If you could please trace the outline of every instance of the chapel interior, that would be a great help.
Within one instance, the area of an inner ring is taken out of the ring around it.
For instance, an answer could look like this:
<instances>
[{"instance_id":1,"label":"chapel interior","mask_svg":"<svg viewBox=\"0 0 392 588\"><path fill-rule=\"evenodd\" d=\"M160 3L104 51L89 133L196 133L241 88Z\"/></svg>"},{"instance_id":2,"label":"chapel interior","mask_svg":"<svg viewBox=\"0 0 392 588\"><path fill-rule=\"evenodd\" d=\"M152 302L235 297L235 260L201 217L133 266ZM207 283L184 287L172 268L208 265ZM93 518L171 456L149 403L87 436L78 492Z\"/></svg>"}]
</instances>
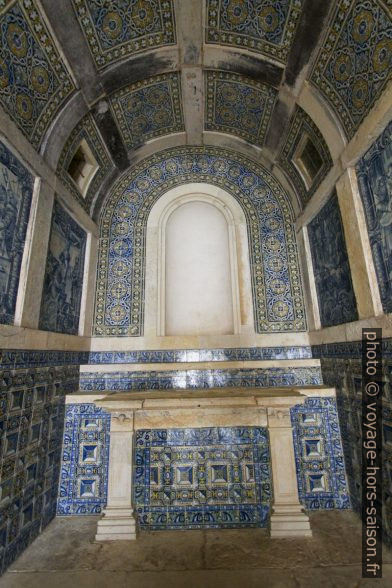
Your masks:
<instances>
[{"instance_id":1,"label":"chapel interior","mask_svg":"<svg viewBox=\"0 0 392 588\"><path fill-rule=\"evenodd\" d=\"M378 584L392 586L392 4L390 0L0 0L0 576L0 587L90 586L191 587L228 586L368 586L361 578L362 439L362 329L382 329L380 420L382 477L383 577Z\"/></svg>"}]
</instances>

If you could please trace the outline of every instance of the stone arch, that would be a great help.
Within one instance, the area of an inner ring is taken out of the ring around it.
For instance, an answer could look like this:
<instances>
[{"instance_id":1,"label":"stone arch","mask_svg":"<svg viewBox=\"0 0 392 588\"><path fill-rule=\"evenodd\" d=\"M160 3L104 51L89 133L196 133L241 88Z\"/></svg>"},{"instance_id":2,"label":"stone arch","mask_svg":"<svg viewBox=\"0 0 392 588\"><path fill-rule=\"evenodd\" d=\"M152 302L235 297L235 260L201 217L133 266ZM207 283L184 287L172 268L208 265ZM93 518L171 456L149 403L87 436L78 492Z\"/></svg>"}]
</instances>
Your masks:
<instances>
[{"instance_id":1,"label":"stone arch","mask_svg":"<svg viewBox=\"0 0 392 588\"><path fill-rule=\"evenodd\" d=\"M307 330L294 224L294 214L288 197L276 179L262 167L243 157L224 149L209 147L184 147L167 150L151 157L124 173L113 189L103 207L100 220L100 241L96 295L94 336L142 336L144 327L145 265L146 227L151 208L161 196L176 186L196 182L207 183L227 190L238 202L244 212L248 229L250 263L253 297L254 327L255 333L282 332L295 332Z\"/></svg>"}]
</instances>

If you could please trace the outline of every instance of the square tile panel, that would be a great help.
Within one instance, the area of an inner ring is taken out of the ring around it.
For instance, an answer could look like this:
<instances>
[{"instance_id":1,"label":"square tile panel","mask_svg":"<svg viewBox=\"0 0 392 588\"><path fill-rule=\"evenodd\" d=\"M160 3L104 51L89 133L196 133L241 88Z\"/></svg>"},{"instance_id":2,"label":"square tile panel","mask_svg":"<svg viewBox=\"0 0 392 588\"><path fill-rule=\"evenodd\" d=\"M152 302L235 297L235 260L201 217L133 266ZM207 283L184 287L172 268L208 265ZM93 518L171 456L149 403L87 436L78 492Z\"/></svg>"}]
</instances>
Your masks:
<instances>
[{"instance_id":1,"label":"square tile panel","mask_svg":"<svg viewBox=\"0 0 392 588\"><path fill-rule=\"evenodd\" d=\"M106 2L99 0L72 0L76 14L89 46L91 54L98 69L104 68L128 56L150 49L175 44L176 38L174 11L172 0L135 0L131 2L126 0L113 0Z\"/></svg>"},{"instance_id":2,"label":"square tile panel","mask_svg":"<svg viewBox=\"0 0 392 588\"><path fill-rule=\"evenodd\" d=\"M63 446L63 452L61 473L57 506L57 514L61 516L68 515L95 515L101 512L107 501L107 485L109 454L110 424L110 414L92 404L88 404L68 404L66 408Z\"/></svg>"},{"instance_id":3,"label":"square tile panel","mask_svg":"<svg viewBox=\"0 0 392 588\"><path fill-rule=\"evenodd\" d=\"M343 509L350 508L350 501L338 417L336 402L334 398L308 398L303 405L296 406L291 409L291 414L299 496L305 507L311 510L328 509Z\"/></svg>"},{"instance_id":4,"label":"square tile panel","mask_svg":"<svg viewBox=\"0 0 392 588\"><path fill-rule=\"evenodd\" d=\"M135 511L141 528L150 530L171 529L265 527L268 521L271 497L271 479L267 430L263 428L206 428L200 429L139 430L135 435L134 476L134 499Z\"/></svg>"}]
</instances>

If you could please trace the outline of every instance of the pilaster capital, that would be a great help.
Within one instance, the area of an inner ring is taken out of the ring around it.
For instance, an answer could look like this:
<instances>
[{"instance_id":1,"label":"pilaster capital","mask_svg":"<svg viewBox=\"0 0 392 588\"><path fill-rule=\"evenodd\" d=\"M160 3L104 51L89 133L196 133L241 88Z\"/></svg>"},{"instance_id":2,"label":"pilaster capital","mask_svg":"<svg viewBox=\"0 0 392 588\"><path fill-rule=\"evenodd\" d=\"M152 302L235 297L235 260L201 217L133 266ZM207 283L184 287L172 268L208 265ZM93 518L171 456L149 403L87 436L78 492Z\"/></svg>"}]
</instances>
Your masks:
<instances>
[{"instance_id":1,"label":"pilaster capital","mask_svg":"<svg viewBox=\"0 0 392 588\"><path fill-rule=\"evenodd\" d=\"M132 432L134 429L134 411L111 411L111 432Z\"/></svg>"},{"instance_id":2,"label":"pilaster capital","mask_svg":"<svg viewBox=\"0 0 392 588\"><path fill-rule=\"evenodd\" d=\"M268 407L267 411L268 419L268 428L286 428L291 427L290 407L286 406L280 407Z\"/></svg>"}]
</instances>

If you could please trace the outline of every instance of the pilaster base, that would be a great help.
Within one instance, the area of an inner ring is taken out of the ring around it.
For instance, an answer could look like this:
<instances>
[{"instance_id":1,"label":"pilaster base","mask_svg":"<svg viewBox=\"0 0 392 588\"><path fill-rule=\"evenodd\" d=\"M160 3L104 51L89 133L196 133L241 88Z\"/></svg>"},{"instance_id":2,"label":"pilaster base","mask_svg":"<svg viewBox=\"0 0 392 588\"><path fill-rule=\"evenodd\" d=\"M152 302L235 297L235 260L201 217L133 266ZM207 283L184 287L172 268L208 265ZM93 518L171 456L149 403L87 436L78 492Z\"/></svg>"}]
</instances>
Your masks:
<instances>
[{"instance_id":1,"label":"pilaster base","mask_svg":"<svg viewBox=\"0 0 392 588\"><path fill-rule=\"evenodd\" d=\"M136 540L136 525L132 509L126 508L112 508L104 509L103 517L99 521L97 527L97 532L95 538L96 541L129 540Z\"/></svg>"},{"instance_id":2,"label":"pilaster base","mask_svg":"<svg viewBox=\"0 0 392 588\"><path fill-rule=\"evenodd\" d=\"M273 513L270 520L270 536L273 538L308 537L312 536L309 518L303 510L301 506L293 505L282 506L273 507Z\"/></svg>"}]
</instances>

